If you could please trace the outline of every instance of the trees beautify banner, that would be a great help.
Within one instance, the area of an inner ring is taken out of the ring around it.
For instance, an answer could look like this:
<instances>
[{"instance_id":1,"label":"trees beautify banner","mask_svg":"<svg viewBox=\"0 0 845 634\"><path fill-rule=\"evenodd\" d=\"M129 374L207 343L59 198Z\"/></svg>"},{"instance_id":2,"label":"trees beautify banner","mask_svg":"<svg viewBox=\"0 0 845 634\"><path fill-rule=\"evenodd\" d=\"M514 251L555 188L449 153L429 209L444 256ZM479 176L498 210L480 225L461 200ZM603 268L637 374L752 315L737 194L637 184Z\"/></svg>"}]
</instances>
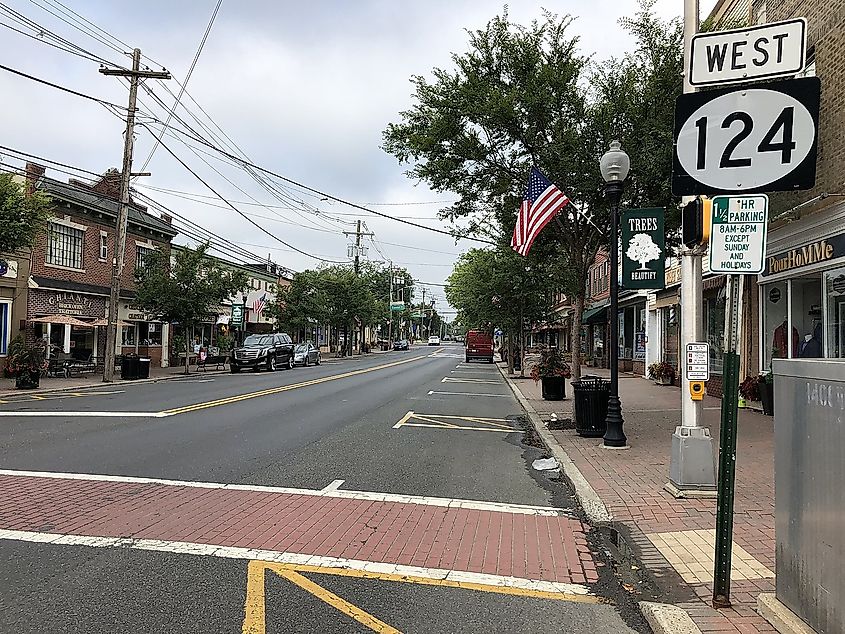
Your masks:
<instances>
[{"instance_id":1,"label":"trees beautify banner","mask_svg":"<svg viewBox=\"0 0 845 634\"><path fill-rule=\"evenodd\" d=\"M625 210L622 214L621 221L622 289L662 289L665 285L665 256L664 209L659 208Z\"/></svg>"}]
</instances>

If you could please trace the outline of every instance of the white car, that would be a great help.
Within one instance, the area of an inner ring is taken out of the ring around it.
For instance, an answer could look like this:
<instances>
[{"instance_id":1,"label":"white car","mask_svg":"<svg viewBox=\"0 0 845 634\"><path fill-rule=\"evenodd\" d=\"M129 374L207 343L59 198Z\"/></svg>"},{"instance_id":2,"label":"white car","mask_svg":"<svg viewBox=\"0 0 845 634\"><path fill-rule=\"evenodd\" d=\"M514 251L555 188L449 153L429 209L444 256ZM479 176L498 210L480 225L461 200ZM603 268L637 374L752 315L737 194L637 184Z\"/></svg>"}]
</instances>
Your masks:
<instances>
[{"instance_id":1,"label":"white car","mask_svg":"<svg viewBox=\"0 0 845 634\"><path fill-rule=\"evenodd\" d=\"M438 346L441 344L440 339L438 336L430 336L428 339L428 345L431 346Z\"/></svg>"}]
</instances>

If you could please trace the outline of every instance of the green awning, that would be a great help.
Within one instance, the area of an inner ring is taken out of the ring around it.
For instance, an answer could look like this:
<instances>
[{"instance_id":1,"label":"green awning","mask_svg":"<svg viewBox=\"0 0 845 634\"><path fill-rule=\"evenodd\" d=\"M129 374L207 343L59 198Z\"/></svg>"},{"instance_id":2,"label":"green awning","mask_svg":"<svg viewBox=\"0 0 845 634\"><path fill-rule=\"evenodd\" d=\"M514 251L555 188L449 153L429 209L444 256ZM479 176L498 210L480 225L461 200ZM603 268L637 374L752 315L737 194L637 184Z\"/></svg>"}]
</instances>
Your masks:
<instances>
[{"instance_id":1,"label":"green awning","mask_svg":"<svg viewBox=\"0 0 845 634\"><path fill-rule=\"evenodd\" d=\"M607 304L601 306L595 307L585 310L582 316L582 323L597 323L606 321Z\"/></svg>"}]
</instances>

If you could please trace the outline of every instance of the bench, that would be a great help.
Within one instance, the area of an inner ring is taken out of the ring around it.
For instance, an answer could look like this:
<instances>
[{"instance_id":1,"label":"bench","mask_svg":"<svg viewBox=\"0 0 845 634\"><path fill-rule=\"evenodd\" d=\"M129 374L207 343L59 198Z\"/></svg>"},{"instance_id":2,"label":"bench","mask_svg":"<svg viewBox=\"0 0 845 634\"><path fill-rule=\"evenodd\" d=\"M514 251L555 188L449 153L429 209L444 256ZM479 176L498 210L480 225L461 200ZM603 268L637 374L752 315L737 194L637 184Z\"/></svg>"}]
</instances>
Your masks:
<instances>
[{"instance_id":1,"label":"bench","mask_svg":"<svg viewBox=\"0 0 845 634\"><path fill-rule=\"evenodd\" d=\"M228 361L228 355L217 355L215 356L209 355L202 361L198 356L196 363L197 370L201 370L206 371L209 365L214 365L217 370L221 369L221 365L225 370L225 366Z\"/></svg>"}]
</instances>

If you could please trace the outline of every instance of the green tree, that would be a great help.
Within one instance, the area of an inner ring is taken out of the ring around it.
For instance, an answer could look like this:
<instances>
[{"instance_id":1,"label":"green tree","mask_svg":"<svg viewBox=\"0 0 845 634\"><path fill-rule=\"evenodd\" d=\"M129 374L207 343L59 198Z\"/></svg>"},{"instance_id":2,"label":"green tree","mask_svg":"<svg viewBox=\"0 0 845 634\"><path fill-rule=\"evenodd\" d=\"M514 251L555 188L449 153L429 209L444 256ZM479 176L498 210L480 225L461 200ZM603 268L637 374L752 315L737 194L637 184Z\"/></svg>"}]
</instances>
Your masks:
<instances>
[{"instance_id":1,"label":"green tree","mask_svg":"<svg viewBox=\"0 0 845 634\"><path fill-rule=\"evenodd\" d=\"M39 233L45 230L47 220L49 216L50 199L42 192L36 191L30 195L26 194L24 188L20 183L16 182L11 174L0 174L0 253L10 253L22 248L33 246Z\"/></svg>"},{"instance_id":2,"label":"green tree","mask_svg":"<svg viewBox=\"0 0 845 634\"><path fill-rule=\"evenodd\" d=\"M286 329L292 333L296 333L315 324L324 322L324 316L327 300L318 270L306 270L294 274L290 286L277 288L276 301L265 308L266 316L275 320L278 327Z\"/></svg>"},{"instance_id":3,"label":"green tree","mask_svg":"<svg viewBox=\"0 0 845 634\"><path fill-rule=\"evenodd\" d=\"M635 51L621 60L590 66L588 56L578 53L578 38L569 35L570 17L547 13L527 27L511 23L506 13L493 18L484 29L469 33L469 52L453 55L453 70L433 69L433 81L413 76L414 105L385 130L383 148L410 166L408 177L424 180L437 191L458 193L459 201L440 212L444 219L469 218L468 232L487 235L506 251L531 165L536 166L574 201L557 216L558 231L552 226L542 233L532 251L555 258L553 290L563 290L573 301L575 308L572 329L574 377L580 372L580 328L588 271L599 248L610 244L608 208L602 197L603 184L597 165L612 139L619 136L632 158L632 177L622 205L675 207L669 190L673 96L680 92L681 71L677 21L662 22L653 15L653 0L641 0L639 13L622 24L638 38Z\"/></svg>"},{"instance_id":4,"label":"green tree","mask_svg":"<svg viewBox=\"0 0 845 634\"><path fill-rule=\"evenodd\" d=\"M236 293L246 289L249 281L246 272L227 269L219 265L217 261L205 255L210 245L206 243L198 246L195 250L189 249L179 250L172 264L166 252L162 250L154 250L145 257L143 265L135 273L137 290L136 302L143 310L168 323L177 322L187 331L197 326L220 305ZM188 357L190 353L190 340L185 336L186 367L185 374L189 372Z\"/></svg>"}]
</instances>

